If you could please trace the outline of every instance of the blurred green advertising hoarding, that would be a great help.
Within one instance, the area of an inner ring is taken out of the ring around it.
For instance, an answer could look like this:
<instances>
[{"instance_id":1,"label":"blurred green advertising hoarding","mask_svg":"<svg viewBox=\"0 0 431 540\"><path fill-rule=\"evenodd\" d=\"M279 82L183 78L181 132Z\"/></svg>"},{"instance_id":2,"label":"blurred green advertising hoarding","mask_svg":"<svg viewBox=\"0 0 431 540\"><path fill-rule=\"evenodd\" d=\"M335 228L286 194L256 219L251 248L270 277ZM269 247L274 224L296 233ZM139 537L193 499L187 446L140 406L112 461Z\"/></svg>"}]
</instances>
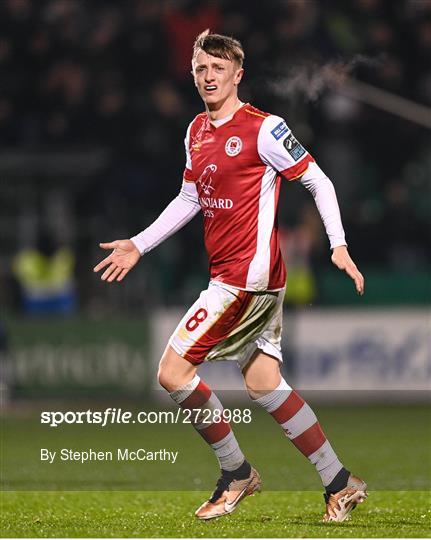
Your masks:
<instances>
[{"instance_id":1,"label":"blurred green advertising hoarding","mask_svg":"<svg viewBox=\"0 0 431 540\"><path fill-rule=\"evenodd\" d=\"M148 332L146 319L126 319L95 321L84 319L43 319L16 319L7 321L8 349L3 355L2 368L2 381L13 397L54 397L80 394L90 397L98 395L107 395L142 394L148 387Z\"/></svg>"}]
</instances>

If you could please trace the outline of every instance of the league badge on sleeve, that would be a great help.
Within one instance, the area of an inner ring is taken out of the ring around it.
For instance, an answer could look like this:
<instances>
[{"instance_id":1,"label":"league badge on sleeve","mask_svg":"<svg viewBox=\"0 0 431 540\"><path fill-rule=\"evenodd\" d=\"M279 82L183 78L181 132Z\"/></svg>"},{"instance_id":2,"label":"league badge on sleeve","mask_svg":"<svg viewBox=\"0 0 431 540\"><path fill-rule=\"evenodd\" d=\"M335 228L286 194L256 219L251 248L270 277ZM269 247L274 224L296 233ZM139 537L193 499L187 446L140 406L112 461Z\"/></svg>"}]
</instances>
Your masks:
<instances>
[{"instance_id":1,"label":"league badge on sleeve","mask_svg":"<svg viewBox=\"0 0 431 540\"><path fill-rule=\"evenodd\" d=\"M276 140L279 140L288 130L288 128L284 120L278 124L271 132L271 133Z\"/></svg>"},{"instance_id":2,"label":"league badge on sleeve","mask_svg":"<svg viewBox=\"0 0 431 540\"><path fill-rule=\"evenodd\" d=\"M241 152L242 148L242 141L239 137L235 136L231 136L227 141L225 145L225 150L227 155L231 157L233 157L237 155Z\"/></svg>"},{"instance_id":3,"label":"league badge on sleeve","mask_svg":"<svg viewBox=\"0 0 431 540\"><path fill-rule=\"evenodd\" d=\"M290 132L283 142L283 145L287 151L296 162L304 155L306 151L302 145L297 141L292 132Z\"/></svg>"}]
</instances>

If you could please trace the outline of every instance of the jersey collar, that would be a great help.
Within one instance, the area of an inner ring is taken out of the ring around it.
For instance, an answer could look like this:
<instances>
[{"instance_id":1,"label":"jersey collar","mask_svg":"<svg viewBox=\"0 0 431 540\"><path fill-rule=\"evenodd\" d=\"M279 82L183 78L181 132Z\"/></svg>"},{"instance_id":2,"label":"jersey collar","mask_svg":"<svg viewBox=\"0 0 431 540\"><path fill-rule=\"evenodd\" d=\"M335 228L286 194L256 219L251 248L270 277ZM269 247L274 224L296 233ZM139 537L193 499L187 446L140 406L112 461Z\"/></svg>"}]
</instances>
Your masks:
<instances>
[{"instance_id":1,"label":"jersey collar","mask_svg":"<svg viewBox=\"0 0 431 540\"><path fill-rule=\"evenodd\" d=\"M213 132L217 130L219 130L230 124L245 107L251 105L248 103L243 103L242 106L237 109L233 114L226 117L226 121L221 124L222 125L217 126L213 125L211 121L210 120L208 114L206 117L206 124L205 129ZM225 119L220 119L223 120Z\"/></svg>"}]
</instances>

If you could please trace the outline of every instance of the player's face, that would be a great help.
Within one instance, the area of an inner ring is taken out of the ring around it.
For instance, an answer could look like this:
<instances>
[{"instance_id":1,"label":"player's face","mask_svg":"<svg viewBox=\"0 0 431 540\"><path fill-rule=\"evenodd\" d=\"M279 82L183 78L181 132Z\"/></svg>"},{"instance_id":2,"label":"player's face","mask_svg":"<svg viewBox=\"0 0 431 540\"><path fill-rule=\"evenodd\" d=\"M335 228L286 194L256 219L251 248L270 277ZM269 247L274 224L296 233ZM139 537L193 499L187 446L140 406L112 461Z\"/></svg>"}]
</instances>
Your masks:
<instances>
[{"instance_id":1,"label":"player's face","mask_svg":"<svg viewBox=\"0 0 431 540\"><path fill-rule=\"evenodd\" d=\"M229 98L237 96L237 88L243 74L243 69L238 67L236 62L216 57L200 50L192 62L194 81L200 95L207 106L211 109L226 102Z\"/></svg>"}]
</instances>

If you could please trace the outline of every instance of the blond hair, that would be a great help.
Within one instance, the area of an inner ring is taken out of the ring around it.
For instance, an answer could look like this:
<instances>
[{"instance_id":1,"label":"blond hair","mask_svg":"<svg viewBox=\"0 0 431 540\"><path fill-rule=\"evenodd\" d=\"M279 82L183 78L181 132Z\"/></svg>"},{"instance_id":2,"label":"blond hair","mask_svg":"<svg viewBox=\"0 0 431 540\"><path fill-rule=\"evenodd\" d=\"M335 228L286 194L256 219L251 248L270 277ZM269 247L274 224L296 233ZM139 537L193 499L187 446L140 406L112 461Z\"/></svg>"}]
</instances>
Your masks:
<instances>
[{"instance_id":1,"label":"blond hair","mask_svg":"<svg viewBox=\"0 0 431 540\"><path fill-rule=\"evenodd\" d=\"M198 35L194 43L192 61L201 49L208 54L220 58L233 61L237 63L241 68L244 60L244 52L241 43L237 40L231 37L213 33L210 33L210 29L207 29Z\"/></svg>"}]
</instances>

